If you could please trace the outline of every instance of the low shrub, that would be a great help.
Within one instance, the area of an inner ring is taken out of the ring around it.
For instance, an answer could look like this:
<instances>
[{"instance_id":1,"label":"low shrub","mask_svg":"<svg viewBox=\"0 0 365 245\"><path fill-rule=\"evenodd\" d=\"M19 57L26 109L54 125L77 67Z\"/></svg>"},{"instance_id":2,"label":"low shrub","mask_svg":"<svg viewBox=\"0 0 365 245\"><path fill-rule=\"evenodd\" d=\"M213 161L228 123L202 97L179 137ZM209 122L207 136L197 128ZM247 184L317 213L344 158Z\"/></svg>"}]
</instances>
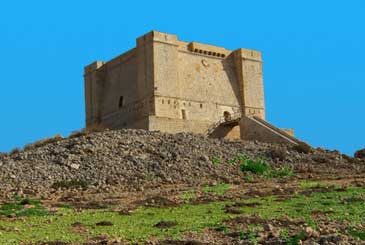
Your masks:
<instances>
[{"instance_id":1,"label":"low shrub","mask_svg":"<svg viewBox=\"0 0 365 245\"><path fill-rule=\"evenodd\" d=\"M48 144L57 142L63 139L63 137L59 134L56 135L50 138L47 138L36 141L33 143L28 144L24 146L24 150L29 150L43 146Z\"/></svg>"},{"instance_id":2,"label":"low shrub","mask_svg":"<svg viewBox=\"0 0 365 245\"><path fill-rule=\"evenodd\" d=\"M41 201L37 199L23 198L16 196L15 198L14 196L14 201L6 203L0 205L0 217L3 216L13 216L17 217L32 216L44 216L48 215L48 212L46 208L42 205Z\"/></svg>"},{"instance_id":3,"label":"low shrub","mask_svg":"<svg viewBox=\"0 0 365 245\"><path fill-rule=\"evenodd\" d=\"M87 130L83 129L78 131L73 131L69 136L69 138L75 138L80 137L86 135L86 131Z\"/></svg>"},{"instance_id":4,"label":"low shrub","mask_svg":"<svg viewBox=\"0 0 365 245\"><path fill-rule=\"evenodd\" d=\"M211 186L207 186L203 187L202 191L205 193L212 193L218 196L221 196L225 194L231 187L229 184L223 183L219 183L219 184Z\"/></svg>"},{"instance_id":5,"label":"low shrub","mask_svg":"<svg viewBox=\"0 0 365 245\"><path fill-rule=\"evenodd\" d=\"M248 160L249 158L246 154L242 153L237 153L234 157L228 160L229 163L233 165L238 165L242 163L244 161Z\"/></svg>"},{"instance_id":6,"label":"low shrub","mask_svg":"<svg viewBox=\"0 0 365 245\"><path fill-rule=\"evenodd\" d=\"M268 178L280 178L293 176L294 174L293 168L287 165L285 165L282 167L278 169L274 169L268 164L266 160L261 158L254 160L249 158L247 155L243 154L237 154L235 157L229 160L230 163L239 166L240 170L243 172L249 172L254 174L261 175Z\"/></svg>"},{"instance_id":7,"label":"low shrub","mask_svg":"<svg viewBox=\"0 0 365 245\"><path fill-rule=\"evenodd\" d=\"M54 182L51 187L55 189L65 188L66 189L78 188L87 189L89 184L85 181L81 180L62 180L60 181Z\"/></svg>"},{"instance_id":8,"label":"low shrub","mask_svg":"<svg viewBox=\"0 0 365 245\"><path fill-rule=\"evenodd\" d=\"M349 156L345 154L342 154L342 158L348 162L349 163L355 163L356 161L357 160L353 157Z\"/></svg>"},{"instance_id":9,"label":"low shrub","mask_svg":"<svg viewBox=\"0 0 365 245\"><path fill-rule=\"evenodd\" d=\"M84 136L90 133L98 132L102 132L106 130L108 130L108 128L103 125L99 125L101 124L97 125L92 125L77 131L73 131L69 136L69 138L72 138Z\"/></svg>"},{"instance_id":10,"label":"low shrub","mask_svg":"<svg viewBox=\"0 0 365 245\"><path fill-rule=\"evenodd\" d=\"M273 149L272 149L270 153L270 157L273 159L279 159L281 161L285 160L287 155L287 150L285 148L281 147L277 147Z\"/></svg>"},{"instance_id":11,"label":"low shrub","mask_svg":"<svg viewBox=\"0 0 365 245\"><path fill-rule=\"evenodd\" d=\"M364 241L365 239L365 230L361 230L356 228L350 228L349 230L348 228L348 232L351 236L356 237L361 240Z\"/></svg>"},{"instance_id":12,"label":"low shrub","mask_svg":"<svg viewBox=\"0 0 365 245\"><path fill-rule=\"evenodd\" d=\"M211 160L214 165L219 165L221 163L221 159L219 157L215 156L213 156Z\"/></svg>"},{"instance_id":13,"label":"low shrub","mask_svg":"<svg viewBox=\"0 0 365 245\"><path fill-rule=\"evenodd\" d=\"M287 165L284 165L283 167L276 170L272 170L267 173L268 174L267 177L272 178L280 178L293 176L294 174L293 168Z\"/></svg>"},{"instance_id":14,"label":"low shrub","mask_svg":"<svg viewBox=\"0 0 365 245\"><path fill-rule=\"evenodd\" d=\"M240 163L240 167L241 171L245 172L246 171L251 172L255 174L263 175L271 169L271 167L262 159L254 160L248 159Z\"/></svg>"},{"instance_id":15,"label":"low shrub","mask_svg":"<svg viewBox=\"0 0 365 245\"><path fill-rule=\"evenodd\" d=\"M300 142L300 143L294 146L293 147L294 150L300 153L303 153L307 154L311 152L312 152L312 147L306 143L304 142Z\"/></svg>"},{"instance_id":16,"label":"low shrub","mask_svg":"<svg viewBox=\"0 0 365 245\"><path fill-rule=\"evenodd\" d=\"M13 149L10 151L10 154L15 154L20 153L21 149L17 147Z\"/></svg>"}]
</instances>

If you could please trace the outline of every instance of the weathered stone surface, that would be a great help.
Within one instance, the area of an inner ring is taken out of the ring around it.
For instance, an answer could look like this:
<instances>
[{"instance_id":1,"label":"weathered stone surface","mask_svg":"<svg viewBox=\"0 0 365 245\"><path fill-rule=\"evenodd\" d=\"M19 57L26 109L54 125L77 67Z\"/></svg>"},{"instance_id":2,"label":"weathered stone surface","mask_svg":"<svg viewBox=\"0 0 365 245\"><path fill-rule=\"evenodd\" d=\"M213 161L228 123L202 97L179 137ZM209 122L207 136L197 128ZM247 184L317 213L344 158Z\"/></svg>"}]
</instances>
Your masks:
<instances>
[{"instance_id":1,"label":"weathered stone surface","mask_svg":"<svg viewBox=\"0 0 365 245\"><path fill-rule=\"evenodd\" d=\"M178 40L177 36L156 31L152 31L137 39L135 48L107 62L97 61L87 66L84 71L85 83L86 123L88 128L97 125L110 128L138 128L150 130L158 130L170 133L188 132L197 133L206 133L212 125L219 121L228 113L265 118L264 88L262 70L262 57L259 51L241 48L233 51L220 47L194 42L186 42ZM219 137L234 139L240 138L239 126L219 131Z\"/></svg>"},{"instance_id":2,"label":"weathered stone surface","mask_svg":"<svg viewBox=\"0 0 365 245\"><path fill-rule=\"evenodd\" d=\"M12 153L0 154L0 195L4 195L10 191L15 192L46 194L51 191L54 183L62 181L72 181L82 187L86 182L90 188L94 187L100 189L106 190L111 186L117 186L121 190L143 190L149 188L155 188L164 184L181 184L194 186L221 182L232 183L239 183L244 182L245 173L240 172L240 168L231 164L227 161L242 152L253 159L264 157L274 167L279 167L283 164L289 164L294 167L295 172L302 173L317 171L336 176L333 171L350 171L355 168L359 172L364 166L362 160L345 157L338 152L316 149L309 153L299 153L292 146L262 143L251 141L230 141L223 139L214 139L188 133L171 134L141 130L124 129L122 130L108 130L101 132L85 134L80 134L76 137L62 139L38 146L28 146L26 150L15 151ZM280 158L271 152L279 147L285 153L285 157Z\"/></svg>"}]
</instances>

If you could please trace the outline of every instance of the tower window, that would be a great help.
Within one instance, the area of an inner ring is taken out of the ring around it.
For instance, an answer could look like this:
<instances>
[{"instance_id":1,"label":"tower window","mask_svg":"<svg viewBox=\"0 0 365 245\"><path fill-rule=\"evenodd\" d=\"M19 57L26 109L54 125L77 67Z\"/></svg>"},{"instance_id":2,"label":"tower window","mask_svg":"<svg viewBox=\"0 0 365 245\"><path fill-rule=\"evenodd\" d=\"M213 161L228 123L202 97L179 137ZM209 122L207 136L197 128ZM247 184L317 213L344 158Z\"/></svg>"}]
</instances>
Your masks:
<instances>
[{"instance_id":1,"label":"tower window","mask_svg":"<svg viewBox=\"0 0 365 245\"><path fill-rule=\"evenodd\" d=\"M119 108L122 108L124 105L124 101L123 96L120 96L119 101Z\"/></svg>"},{"instance_id":2,"label":"tower window","mask_svg":"<svg viewBox=\"0 0 365 245\"><path fill-rule=\"evenodd\" d=\"M203 104L200 104L200 108L203 108Z\"/></svg>"},{"instance_id":3,"label":"tower window","mask_svg":"<svg viewBox=\"0 0 365 245\"><path fill-rule=\"evenodd\" d=\"M186 111L183 109L181 110L182 114L182 119L184 119L185 121L186 117Z\"/></svg>"}]
</instances>

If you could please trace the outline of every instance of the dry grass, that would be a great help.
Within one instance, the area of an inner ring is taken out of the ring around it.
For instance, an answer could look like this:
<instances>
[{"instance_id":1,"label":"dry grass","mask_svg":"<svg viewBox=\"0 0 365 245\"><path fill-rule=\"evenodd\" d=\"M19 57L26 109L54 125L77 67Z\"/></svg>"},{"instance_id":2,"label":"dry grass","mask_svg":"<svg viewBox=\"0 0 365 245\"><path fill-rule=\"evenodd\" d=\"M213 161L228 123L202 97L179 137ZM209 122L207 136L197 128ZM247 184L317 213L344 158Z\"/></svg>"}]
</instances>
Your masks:
<instances>
[{"instance_id":1,"label":"dry grass","mask_svg":"<svg viewBox=\"0 0 365 245\"><path fill-rule=\"evenodd\" d=\"M100 124L95 124L90 126L89 126L80 130L72 132L69 136L69 138L74 138L83 136L89 134L89 133L100 132L107 130L109 129L105 126Z\"/></svg>"}]
</instances>

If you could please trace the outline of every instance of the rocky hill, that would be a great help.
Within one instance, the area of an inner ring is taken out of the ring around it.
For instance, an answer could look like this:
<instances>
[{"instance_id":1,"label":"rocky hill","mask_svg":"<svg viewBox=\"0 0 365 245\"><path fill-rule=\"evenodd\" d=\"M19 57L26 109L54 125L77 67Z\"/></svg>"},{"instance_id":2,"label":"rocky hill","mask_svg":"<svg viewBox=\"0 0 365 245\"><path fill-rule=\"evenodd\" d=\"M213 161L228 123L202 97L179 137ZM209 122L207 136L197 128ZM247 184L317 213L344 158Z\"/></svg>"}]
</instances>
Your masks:
<instances>
[{"instance_id":1,"label":"rocky hill","mask_svg":"<svg viewBox=\"0 0 365 245\"><path fill-rule=\"evenodd\" d=\"M314 149L304 143L294 146L245 141L230 141L183 133L175 135L141 130L106 130L101 132L77 132L66 138L56 137L39 141L8 153L0 153L0 244L7 244L158 244L356 244L362 244L361 239L365 241L365 228L363 203L365 199L365 161L325 149Z\"/></svg>"},{"instance_id":2,"label":"rocky hill","mask_svg":"<svg viewBox=\"0 0 365 245\"><path fill-rule=\"evenodd\" d=\"M245 172L240 171L238 167L230 162L237 154L243 154L252 159L262 158L275 169L285 165L293 169L300 177L333 177L339 174L344 175L364 172L365 168L362 161L341 154L337 151L330 151L322 149L310 149L305 145L297 147L246 141L229 141L222 139L213 139L186 133L170 134L140 130L107 130L102 132L86 133L77 133L68 138L58 137L37 142L33 144L26 146L24 150L15 150L11 153L0 154L0 167L1 193L17 192L40 193L47 194L54 187L61 186L67 182L83 184L96 188L103 188L107 190L109 186L116 186L123 190L141 190L168 184L202 185L220 182L238 184L244 181Z\"/></svg>"}]
</instances>

